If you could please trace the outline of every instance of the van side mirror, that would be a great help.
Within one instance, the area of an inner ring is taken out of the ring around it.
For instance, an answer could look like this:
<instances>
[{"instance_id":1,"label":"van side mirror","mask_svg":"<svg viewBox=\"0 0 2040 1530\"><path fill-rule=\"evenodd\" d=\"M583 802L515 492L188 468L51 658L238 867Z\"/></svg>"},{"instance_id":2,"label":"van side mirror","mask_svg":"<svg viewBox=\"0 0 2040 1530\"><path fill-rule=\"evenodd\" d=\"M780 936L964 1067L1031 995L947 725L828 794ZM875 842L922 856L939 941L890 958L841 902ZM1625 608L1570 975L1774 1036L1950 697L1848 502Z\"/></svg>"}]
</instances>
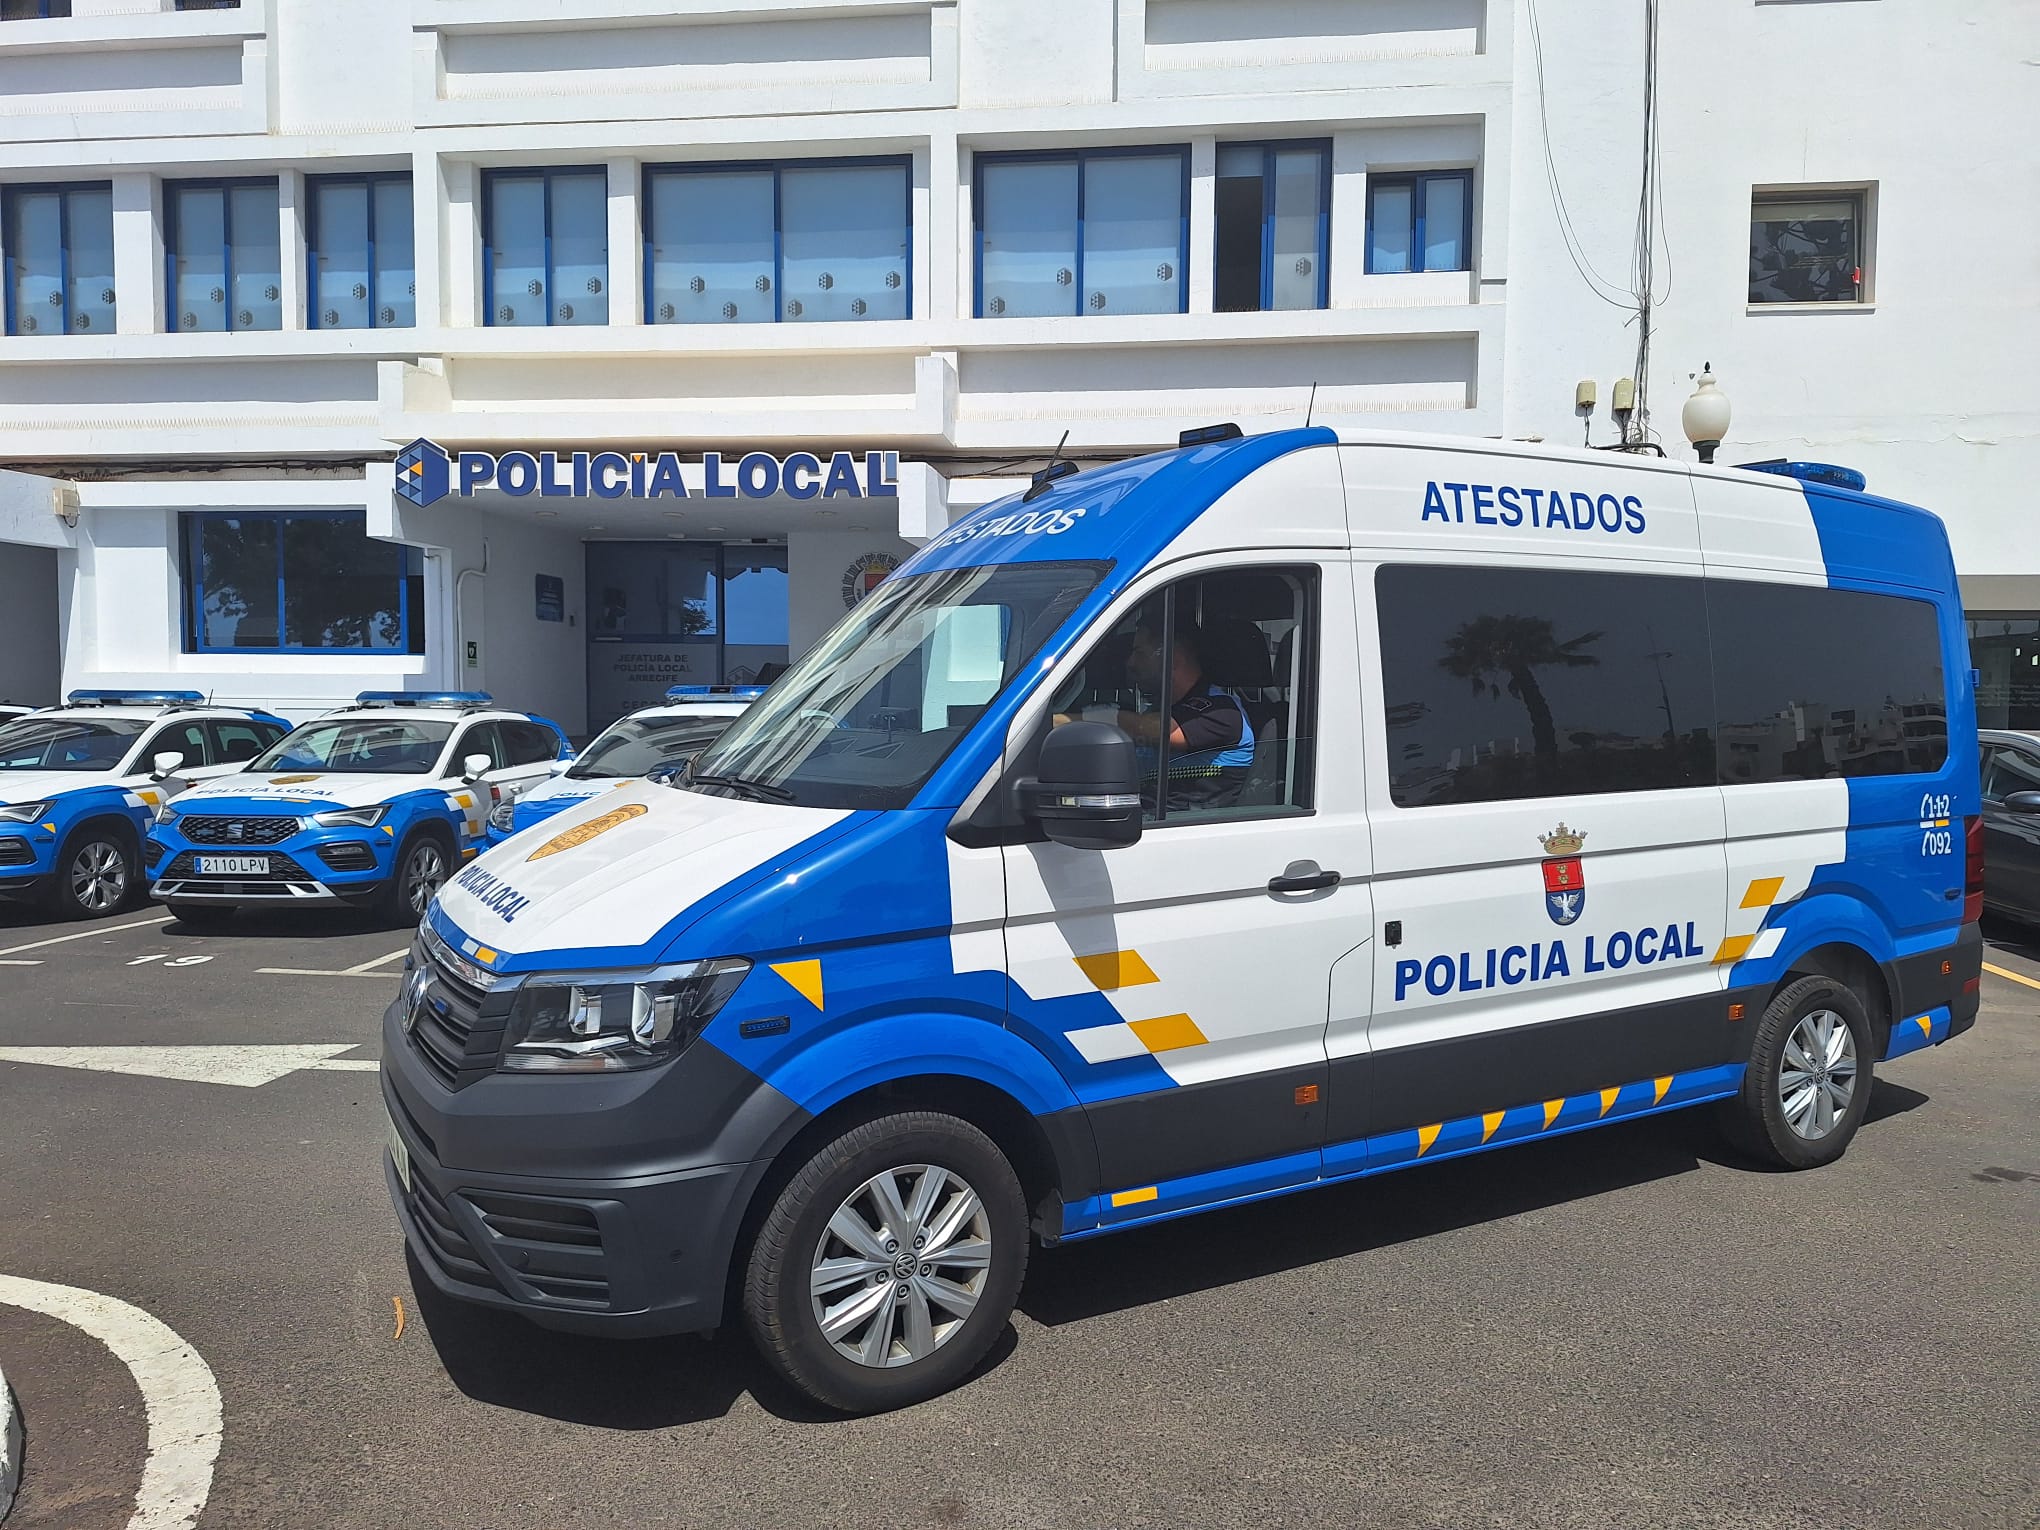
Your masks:
<instances>
[{"instance_id":1,"label":"van side mirror","mask_svg":"<svg viewBox=\"0 0 2040 1530\"><path fill-rule=\"evenodd\" d=\"M161 781L171 776L183 765L186 756L180 751L165 751L154 755L152 761L152 779Z\"/></svg>"},{"instance_id":2,"label":"van side mirror","mask_svg":"<svg viewBox=\"0 0 2040 1530\"><path fill-rule=\"evenodd\" d=\"M1035 775L1017 783L1022 811L1039 822L1050 840L1075 848L1108 849L1135 844L1142 832L1139 765L1133 741L1122 729L1111 723L1073 720L1054 727L1042 744Z\"/></svg>"},{"instance_id":3,"label":"van side mirror","mask_svg":"<svg viewBox=\"0 0 2040 1530\"><path fill-rule=\"evenodd\" d=\"M492 767L492 757L480 752L467 755L463 760L463 780L468 784L473 784L481 779Z\"/></svg>"},{"instance_id":4,"label":"van side mirror","mask_svg":"<svg viewBox=\"0 0 2040 1530\"><path fill-rule=\"evenodd\" d=\"M2010 812L2022 814L2040 814L2040 791L2027 790L2010 793L2003 800L2003 806Z\"/></svg>"}]
</instances>

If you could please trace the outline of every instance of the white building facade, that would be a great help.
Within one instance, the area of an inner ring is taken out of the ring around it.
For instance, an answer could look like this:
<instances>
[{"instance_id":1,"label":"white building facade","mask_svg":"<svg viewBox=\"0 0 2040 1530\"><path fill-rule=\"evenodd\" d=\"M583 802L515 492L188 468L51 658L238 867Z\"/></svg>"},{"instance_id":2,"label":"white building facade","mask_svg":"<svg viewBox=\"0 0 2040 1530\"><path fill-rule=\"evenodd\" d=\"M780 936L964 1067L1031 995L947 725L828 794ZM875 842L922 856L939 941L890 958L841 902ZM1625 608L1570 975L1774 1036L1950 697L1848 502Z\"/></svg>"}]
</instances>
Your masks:
<instances>
[{"instance_id":1,"label":"white building facade","mask_svg":"<svg viewBox=\"0 0 2040 1530\"><path fill-rule=\"evenodd\" d=\"M303 716L363 688L481 688L584 733L673 683L751 680L798 654L911 546L1049 460L1104 461L1171 444L1179 431L1230 419L1250 431L1304 423L1578 441L1574 382L1598 380L1602 445L1614 379L1638 370L1633 274L1648 49L1643 0L883 0L879 0L0 0L0 697L88 685L175 685ZM1834 460L1944 514L2012 717L2018 665L2040 654L2040 541L2023 534L2021 493L2040 471L2035 173L2020 125L2040 120L2040 14L2030 0L1661 0L1654 93L1661 129L1647 418L1630 427L1683 456L1677 408L1708 361L1735 402L1723 457Z\"/></svg>"}]
</instances>

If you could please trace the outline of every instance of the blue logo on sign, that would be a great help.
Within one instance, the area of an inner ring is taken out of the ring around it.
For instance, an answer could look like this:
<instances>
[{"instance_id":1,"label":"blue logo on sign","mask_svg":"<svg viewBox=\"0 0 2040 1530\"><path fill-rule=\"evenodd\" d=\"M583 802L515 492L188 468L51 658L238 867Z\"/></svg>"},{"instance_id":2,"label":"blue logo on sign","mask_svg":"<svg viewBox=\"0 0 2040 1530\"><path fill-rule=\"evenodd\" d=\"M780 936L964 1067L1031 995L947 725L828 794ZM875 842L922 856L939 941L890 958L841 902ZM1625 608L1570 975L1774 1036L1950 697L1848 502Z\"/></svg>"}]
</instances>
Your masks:
<instances>
[{"instance_id":1,"label":"blue logo on sign","mask_svg":"<svg viewBox=\"0 0 2040 1530\"><path fill-rule=\"evenodd\" d=\"M395 489L398 494L413 504L427 506L446 496L451 484L451 459L443 449L434 443L420 439L407 446L395 460L396 476Z\"/></svg>"}]
</instances>

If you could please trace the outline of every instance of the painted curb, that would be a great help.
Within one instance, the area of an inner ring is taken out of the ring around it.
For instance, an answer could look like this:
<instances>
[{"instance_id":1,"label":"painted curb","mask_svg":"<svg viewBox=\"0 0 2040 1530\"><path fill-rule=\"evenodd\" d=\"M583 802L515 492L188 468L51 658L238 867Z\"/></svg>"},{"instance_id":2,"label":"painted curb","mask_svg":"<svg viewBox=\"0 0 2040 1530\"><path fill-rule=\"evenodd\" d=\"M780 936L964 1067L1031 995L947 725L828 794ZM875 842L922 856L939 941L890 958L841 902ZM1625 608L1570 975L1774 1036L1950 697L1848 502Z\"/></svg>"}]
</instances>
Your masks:
<instances>
[{"instance_id":1,"label":"painted curb","mask_svg":"<svg viewBox=\"0 0 2040 1530\"><path fill-rule=\"evenodd\" d=\"M23 1432L19 1414L4 1374L0 1371L0 1521L6 1518L13 1504L20 1474L23 1443Z\"/></svg>"}]
</instances>

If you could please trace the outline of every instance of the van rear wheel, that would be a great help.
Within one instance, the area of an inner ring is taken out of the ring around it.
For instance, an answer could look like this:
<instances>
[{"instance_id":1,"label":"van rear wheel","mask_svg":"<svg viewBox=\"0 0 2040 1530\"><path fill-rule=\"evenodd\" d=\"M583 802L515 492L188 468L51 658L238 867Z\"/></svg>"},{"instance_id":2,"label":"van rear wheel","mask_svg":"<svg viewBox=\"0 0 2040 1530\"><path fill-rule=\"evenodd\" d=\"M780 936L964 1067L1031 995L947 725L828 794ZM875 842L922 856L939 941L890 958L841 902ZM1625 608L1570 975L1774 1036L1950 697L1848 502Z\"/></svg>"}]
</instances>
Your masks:
<instances>
[{"instance_id":1,"label":"van rear wheel","mask_svg":"<svg viewBox=\"0 0 2040 1530\"><path fill-rule=\"evenodd\" d=\"M1808 976L1790 983L1773 998L1761 1017L1739 1095L1723 1103L1721 1117L1725 1133L1737 1147L1761 1162L1784 1169L1806 1169L1831 1163L1842 1155L1867 1111L1874 1070L1871 1028L1863 1001L1841 981L1824 976Z\"/></svg>"},{"instance_id":2,"label":"van rear wheel","mask_svg":"<svg viewBox=\"0 0 2040 1530\"><path fill-rule=\"evenodd\" d=\"M765 1360L784 1380L819 1403L847 1413L871 1413L908 1405L944 1392L968 1377L1008 1322L1024 1274L1029 1240L1024 1198L1013 1168L991 1139L965 1121L937 1113L912 1111L857 1126L815 1152L780 1191L752 1244L744 1291L747 1324Z\"/></svg>"}]
</instances>

